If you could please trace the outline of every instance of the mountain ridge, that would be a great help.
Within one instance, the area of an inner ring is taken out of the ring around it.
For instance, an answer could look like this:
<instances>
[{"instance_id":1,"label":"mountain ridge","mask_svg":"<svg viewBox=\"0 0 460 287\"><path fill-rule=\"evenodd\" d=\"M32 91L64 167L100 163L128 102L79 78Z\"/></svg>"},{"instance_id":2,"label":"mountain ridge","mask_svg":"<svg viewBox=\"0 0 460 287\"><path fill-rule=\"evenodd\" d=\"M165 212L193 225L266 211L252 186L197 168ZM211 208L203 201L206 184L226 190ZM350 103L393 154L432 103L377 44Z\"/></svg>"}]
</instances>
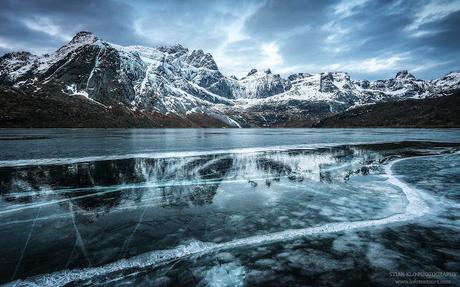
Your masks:
<instances>
[{"instance_id":1,"label":"mountain ridge","mask_svg":"<svg viewBox=\"0 0 460 287\"><path fill-rule=\"evenodd\" d=\"M280 126L294 118L309 118L312 122L356 107L383 102L431 98L448 94L460 87L460 72L452 72L440 78L428 81L418 79L406 70L398 72L394 78L374 81L354 80L345 72L305 73L297 73L284 78L268 69L260 71L253 69L245 77L239 78L222 75L212 55L201 50L190 50L180 45L151 47L137 46L121 46L104 41L89 32L78 32L69 43L52 53L39 56L26 52L14 52L3 55L0 59L0 85L9 88L15 88L27 94L45 93L80 97L95 105L112 106L121 105L134 112L153 112L185 119L191 115L201 114L219 121L224 125L236 127Z\"/></svg>"}]
</instances>

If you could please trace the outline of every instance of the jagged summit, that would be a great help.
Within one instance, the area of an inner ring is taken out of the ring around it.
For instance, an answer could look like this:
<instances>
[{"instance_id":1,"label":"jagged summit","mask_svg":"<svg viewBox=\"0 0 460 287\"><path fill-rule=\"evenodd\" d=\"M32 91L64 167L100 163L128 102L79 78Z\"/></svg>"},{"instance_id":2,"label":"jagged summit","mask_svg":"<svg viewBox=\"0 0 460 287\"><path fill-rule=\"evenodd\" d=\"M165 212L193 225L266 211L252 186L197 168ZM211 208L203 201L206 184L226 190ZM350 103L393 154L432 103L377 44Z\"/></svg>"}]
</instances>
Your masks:
<instances>
[{"instance_id":1,"label":"jagged summit","mask_svg":"<svg viewBox=\"0 0 460 287\"><path fill-rule=\"evenodd\" d=\"M251 69L248 73L246 77L248 77L254 75L262 75L266 74L267 75L272 74L272 72L270 68L266 68L261 71L258 70L258 69L252 68L254 69Z\"/></svg>"},{"instance_id":2,"label":"jagged summit","mask_svg":"<svg viewBox=\"0 0 460 287\"><path fill-rule=\"evenodd\" d=\"M81 43L83 42L90 43L94 42L98 40L98 37L92 33L90 32L84 31L80 31L74 36L70 42L71 43Z\"/></svg>"},{"instance_id":3,"label":"jagged summit","mask_svg":"<svg viewBox=\"0 0 460 287\"><path fill-rule=\"evenodd\" d=\"M313 75L309 73L295 73L297 74L292 74L288 76L288 80L291 81L296 81L307 77L311 77Z\"/></svg>"},{"instance_id":4,"label":"jagged summit","mask_svg":"<svg viewBox=\"0 0 460 287\"><path fill-rule=\"evenodd\" d=\"M395 77L395 79L407 79L414 80L416 79L415 76L408 72L408 70L400 70L402 71L398 71Z\"/></svg>"},{"instance_id":5,"label":"jagged summit","mask_svg":"<svg viewBox=\"0 0 460 287\"><path fill-rule=\"evenodd\" d=\"M158 50L167 53L172 54L182 52L188 52L189 50L181 45L182 44L173 44L175 45L167 46L164 45L156 47Z\"/></svg>"},{"instance_id":6,"label":"jagged summit","mask_svg":"<svg viewBox=\"0 0 460 287\"><path fill-rule=\"evenodd\" d=\"M248 72L247 77L252 75L258 72L258 70L253 68L254 69L252 69Z\"/></svg>"},{"instance_id":7,"label":"jagged summit","mask_svg":"<svg viewBox=\"0 0 460 287\"><path fill-rule=\"evenodd\" d=\"M189 56L188 57L188 61L193 65L214 70L218 70L218 69L217 65L212 56L210 53L204 53L203 50L199 49L200 50L193 50Z\"/></svg>"}]
</instances>

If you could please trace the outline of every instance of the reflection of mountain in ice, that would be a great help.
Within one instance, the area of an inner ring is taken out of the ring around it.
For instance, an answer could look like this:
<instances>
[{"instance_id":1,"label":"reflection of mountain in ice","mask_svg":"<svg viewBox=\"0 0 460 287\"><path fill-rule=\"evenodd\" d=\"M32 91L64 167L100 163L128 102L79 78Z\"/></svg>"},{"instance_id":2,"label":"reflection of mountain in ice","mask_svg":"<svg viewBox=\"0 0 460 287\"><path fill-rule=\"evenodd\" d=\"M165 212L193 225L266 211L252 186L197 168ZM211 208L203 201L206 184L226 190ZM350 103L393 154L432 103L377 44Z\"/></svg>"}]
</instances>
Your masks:
<instances>
[{"instance_id":1,"label":"reflection of mountain in ice","mask_svg":"<svg viewBox=\"0 0 460 287\"><path fill-rule=\"evenodd\" d=\"M225 189L238 186L240 190L246 190L267 196L278 196L284 192L268 192L271 188L287 190L310 186L301 182L307 182L320 188L327 188L316 183L324 183L343 182L348 180L351 174L359 173L368 174L370 170L378 168L378 154L361 154L358 150L349 148L341 149L332 148L325 150L291 150L279 152L259 152L247 154L224 154L196 156L181 158L171 158L149 159L140 158L86 162L67 165L51 165L16 167L4 167L1 176L2 193L8 202L22 203L22 206L11 205L1 210L0 215L37 207L67 202L71 200L82 209L94 212L102 212L112 209L137 208L139 203L151 206L173 207L195 205L212 204L218 188ZM235 192L220 192L225 195L230 195ZM317 191L317 196L327 196Z\"/></svg>"},{"instance_id":2,"label":"reflection of mountain in ice","mask_svg":"<svg viewBox=\"0 0 460 287\"><path fill-rule=\"evenodd\" d=\"M308 235L333 233L378 226L411 220L428 212L427 202L416 189L394 177L390 168L395 156L413 156L451 152L456 149L457 144L415 143L401 143L328 147L313 149L291 149L283 151L262 151L250 153L222 153L176 158L131 158L61 164L22 166L5 166L0 169L0 184L3 201L0 206L0 233L8 235L0 240L0 244L8 244L11 248L2 251L2 258L14 258L23 253L24 258L3 264L1 277L3 282L32 275L49 273L55 270L76 269L51 274L33 279L38 285L61 285L78 280L85 280L102 275L119 277L119 272L136 272L190 256L217 253L228 250L303 238ZM203 282L218 280L242 280L248 271L238 263L229 264L197 271ZM47 262L38 268L27 257ZM27 248L23 245L25 237L28 243Z\"/></svg>"}]
</instances>

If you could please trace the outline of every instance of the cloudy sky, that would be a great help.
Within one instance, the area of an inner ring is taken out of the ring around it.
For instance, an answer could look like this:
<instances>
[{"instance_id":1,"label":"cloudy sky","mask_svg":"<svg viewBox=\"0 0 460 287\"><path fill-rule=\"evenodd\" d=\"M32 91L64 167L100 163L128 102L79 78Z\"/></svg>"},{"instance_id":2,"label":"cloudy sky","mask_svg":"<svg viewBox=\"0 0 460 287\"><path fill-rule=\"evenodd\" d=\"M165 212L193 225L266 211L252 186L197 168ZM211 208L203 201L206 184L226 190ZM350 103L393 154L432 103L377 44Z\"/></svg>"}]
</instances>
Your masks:
<instances>
[{"instance_id":1,"label":"cloudy sky","mask_svg":"<svg viewBox=\"0 0 460 287\"><path fill-rule=\"evenodd\" d=\"M191 49L202 49L212 54L222 72L242 77L252 68L270 67L273 72L285 75L296 72L348 71L353 77L372 79L393 77L397 70L407 69L419 78L430 79L460 68L460 0L454 0L340 0L328 1L288 0L280 1L260 0L256 1L168 0L155 1L101 0L2 0L0 4L0 54L16 50L26 50L38 54L50 52L70 40L75 33L82 30L90 31L107 41L124 45L140 44L145 45L181 44Z\"/></svg>"}]
</instances>

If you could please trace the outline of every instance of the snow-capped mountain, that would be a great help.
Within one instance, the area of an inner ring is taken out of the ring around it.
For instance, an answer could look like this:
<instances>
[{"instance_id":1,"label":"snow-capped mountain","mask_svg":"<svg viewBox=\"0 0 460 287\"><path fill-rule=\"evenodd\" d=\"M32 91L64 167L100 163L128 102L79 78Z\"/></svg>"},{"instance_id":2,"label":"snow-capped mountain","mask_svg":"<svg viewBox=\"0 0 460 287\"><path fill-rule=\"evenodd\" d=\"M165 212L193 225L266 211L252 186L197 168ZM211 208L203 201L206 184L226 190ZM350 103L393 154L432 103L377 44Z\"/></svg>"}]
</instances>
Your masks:
<instances>
[{"instance_id":1,"label":"snow-capped mountain","mask_svg":"<svg viewBox=\"0 0 460 287\"><path fill-rule=\"evenodd\" d=\"M103 41L90 32L79 32L71 41L53 53L39 56L24 52L17 52L6 54L0 58L0 85L17 89L30 93L61 93L65 96L81 97L92 103L109 107L113 105L122 105L133 111L152 111L163 114L173 114L183 118L193 114L203 114L232 126L272 126L288 121L310 121L357 106L387 101L396 101L411 98L420 99L432 97L447 93L460 87L460 72L453 72L441 78L430 81L419 80L406 71L400 71L393 79L372 81L362 80L352 80L346 72L334 72L313 74L301 73L291 75L286 79L268 69L262 71L252 70L244 78L227 77L221 73L211 54L198 50L190 50L179 45L154 47L132 46L121 46Z\"/></svg>"},{"instance_id":2,"label":"snow-capped mountain","mask_svg":"<svg viewBox=\"0 0 460 287\"><path fill-rule=\"evenodd\" d=\"M351 80L349 75L344 72L333 72L314 74L310 74L302 73L290 75L287 81L282 79L275 82L282 84L275 87L282 92L275 92L275 89L268 90L267 95L255 97L238 97L245 99L251 99L245 102L251 105L265 103L274 103L289 100L300 100L316 102L326 102L347 108L359 105L385 101L400 100L412 98L418 99L431 97L443 91L450 91L460 86L460 75L458 72L449 74L442 78L430 82L417 79L407 71L399 71L394 78L386 80L369 81L365 80ZM252 81L250 85L256 85L257 81ZM246 78L241 81L244 86ZM252 100L254 98L258 99L256 101ZM258 85L263 87L262 83ZM262 82L266 82L265 78Z\"/></svg>"},{"instance_id":3,"label":"snow-capped mountain","mask_svg":"<svg viewBox=\"0 0 460 287\"><path fill-rule=\"evenodd\" d=\"M234 94L235 98L245 98L249 99L260 98L267 98L284 92L290 89L290 82L282 78L277 74L272 74L270 68L263 71L259 71L256 69L252 69L247 75L247 76L240 79L237 83L233 85L234 89Z\"/></svg>"},{"instance_id":4,"label":"snow-capped mountain","mask_svg":"<svg viewBox=\"0 0 460 287\"><path fill-rule=\"evenodd\" d=\"M454 89L460 89L460 73L452 72L440 79L429 81L417 79L407 71L399 71L393 79L372 81L362 80L352 80L346 72L333 72L312 74L302 73L290 75L287 80L279 79L279 75L271 76L277 80L267 84L269 77L259 77L247 83L249 76L239 81L242 86L248 86L253 90L260 91L265 89L265 94L256 97L250 96L242 96L236 97L234 106L226 111L230 113L246 126L250 121L255 126L297 125L308 125L324 117L363 105L373 104L382 102L412 99L423 99L451 93ZM276 87L270 89L265 87Z\"/></svg>"}]
</instances>

